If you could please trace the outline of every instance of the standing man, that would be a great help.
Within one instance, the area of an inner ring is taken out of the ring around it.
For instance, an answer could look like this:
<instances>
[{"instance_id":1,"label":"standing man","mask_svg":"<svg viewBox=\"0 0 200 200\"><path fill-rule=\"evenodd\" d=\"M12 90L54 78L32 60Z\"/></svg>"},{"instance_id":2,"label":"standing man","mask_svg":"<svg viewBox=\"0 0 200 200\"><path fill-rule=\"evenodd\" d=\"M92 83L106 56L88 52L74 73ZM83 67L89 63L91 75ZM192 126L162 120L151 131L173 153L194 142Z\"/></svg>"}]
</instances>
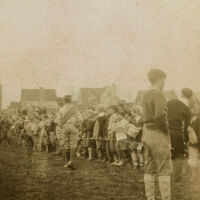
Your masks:
<instances>
[{"instance_id":1,"label":"standing man","mask_svg":"<svg viewBox=\"0 0 200 200\"><path fill-rule=\"evenodd\" d=\"M72 103L72 101L71 96L68 95L64 97L64 106L59 109L57 116L57 121L59 128L60 126L62 130L63 128L63 142L67 163L64 167L67 169L74 170L73 161L74 161L77 141L79 129L78 131L78 124L79 126L82 120L82 117L80 113L74 106Z\"/></svg>"},{"instance_id":2,"label":"standing man","mask_svg":"<svg viewBox=\"0 0 200 200\"><path fill-rule=\"evenodd\" d=\"M174 178L176 182L182 178L183 168L183 162L185 151L185 145L188 141L188 132L187 130L190 123L191 116L189 107L183 102L177 99L171 99L167 104L168 112L169 128L171 141L172 149L172 158L174 161Z\"/></svg>"},{"instance_id":3,"label":"standing man","mask_svg":"<svg viewBox=\"0 0 200 200\"><path fill-rule=\"evenodd\" d=\"M152 69L148 74L148 78L152 87L144 94L142 105L143 109L144 121L144 131L142 140L144 144L145 165L145 169L144 180L147 200L155 200L155 189L156 175L158 176L158 180L161 194L162 200L171 200L171 174L172 170L171 155L171 149L168 125L166 99L162 92L165 84L166 75L162 70Z\"/></svg>"}]
</instances>

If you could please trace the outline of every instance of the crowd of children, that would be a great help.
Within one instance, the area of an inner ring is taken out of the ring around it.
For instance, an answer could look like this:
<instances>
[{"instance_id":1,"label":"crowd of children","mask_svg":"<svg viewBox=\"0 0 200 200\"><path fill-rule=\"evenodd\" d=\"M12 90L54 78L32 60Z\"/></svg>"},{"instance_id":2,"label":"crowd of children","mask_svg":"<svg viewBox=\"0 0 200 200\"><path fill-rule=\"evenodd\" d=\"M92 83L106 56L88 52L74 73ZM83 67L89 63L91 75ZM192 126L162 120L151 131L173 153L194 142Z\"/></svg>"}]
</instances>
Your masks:
<instances>
[{"instance_id":1,"label":"crowd of children","mask_svg":"<svg viewBox=\"0 0 200 200\"><path fill-rule=\"evenodd\" d=\"M123 166L130 165L135 169L143 169L145 163L144 156L144 149L142 141L142 133L143 121L142 110L140 106L134 105L131 109L127 109L122 105L113 105L107 108L100 104L96 109L90 107L82 114L83 118L82 124L79 128L80 132L78 137L76 151L76 157L79 159L85 158L89 161L95 161L117 166ZM6 110L0 114L0 143L5 140L10 145L14 143L23 145L30 156L34 152L52 152L56 155L61 154L62 130L56 123L56 114L36 111L27 112L27 111ZM189 141L187 145L189 154L188 163L191 168L193 177L196 177L199 172L200 160L200 116L198 112L193 115L190 126L188 127Z\"/></svg>"},{"instance_id":2,"label":"crowd of children","mask_svg":"<svg viewBox=\"0 0 200 200\"><path fill-rule=\"evenodd\" d=\"M7 110L2 112L0 118L0 142L6 142L9 146L13 144L22 145L26 148L28 154L31 155L33 151L40 152L52 152L56 151L58 147L58 143L56 137L56 125L54 121L56 115L50 114L42 113L38 111L31 111L31 112L15 110Z\"/></svg>"},{"instance_id":3,"label":"crowd of children","mask_svg":"<svg viewBox=\"0 0 200 200\"><path fill-rule=\"evenodd\" d=\"M123 166L131 163L134 168L143 168L144 164L143 152L143 148L141 139L142 135L142 128L143 124L142 119L142 112L140 106L134 106L132 109L128 110L120 106L113 105L106 109L102 105L98 105L97 111L90 107L84 114L84 120L83 120L77 148L77 158L83 157L88 158L89 162L95 159L99 162L105 162L109 164L119 166Z\"/></svg>"}]
</instances>

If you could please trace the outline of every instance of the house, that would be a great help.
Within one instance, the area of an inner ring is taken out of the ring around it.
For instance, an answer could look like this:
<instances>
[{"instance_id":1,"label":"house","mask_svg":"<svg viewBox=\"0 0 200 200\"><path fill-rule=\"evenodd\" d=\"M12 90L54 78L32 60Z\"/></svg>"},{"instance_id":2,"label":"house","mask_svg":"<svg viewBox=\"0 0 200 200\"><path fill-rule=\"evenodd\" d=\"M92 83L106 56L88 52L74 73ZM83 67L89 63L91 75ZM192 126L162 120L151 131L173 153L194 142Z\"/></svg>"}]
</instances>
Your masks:
<instances>
[{"instance_id":1,"label":"house","mask_svg":"<svg viewBox=\"0 0 200 200\"><path fill-rule=\"evenodd\" d=\"M176 91L171 90L169 91L164 91L164 95L165 95L167 101L171 100L172 99L178 99L178 97L175 92ZM140 105L141 105L143 98L144 95L146 91L144 90L140 90L140 92L139 90L135 100L135 104Z\"/></svg>"},{"instance_id":2,"label":"house","mask_svg":"<svg viewBox=\"0 0 200 200\"><path fill-rule=\"evenodd\" d=\"M115 87L113 84L112 86L108 86L100 88L80 88L80 91L78 103L83 106L86 107L95 107L99 104L103 104L103 105L107 106L111 104L117 104L117 103L119 100L118 96L117 96Z\"/></svg>"},{"instance_id":3,"label":"house","mask_svg":"<svg viewBox=\"0 0 200 200\"><path fill-rule=\"evenodd\" d=\"M47 89L41 88L39 89L22 89L21 94L21 104L22 108L27 108L25 107L33 106L46 107L47 110L52 110L56 109L57 105L57 101L56 90L54 89Z\"/></svg>"}]
</instances>

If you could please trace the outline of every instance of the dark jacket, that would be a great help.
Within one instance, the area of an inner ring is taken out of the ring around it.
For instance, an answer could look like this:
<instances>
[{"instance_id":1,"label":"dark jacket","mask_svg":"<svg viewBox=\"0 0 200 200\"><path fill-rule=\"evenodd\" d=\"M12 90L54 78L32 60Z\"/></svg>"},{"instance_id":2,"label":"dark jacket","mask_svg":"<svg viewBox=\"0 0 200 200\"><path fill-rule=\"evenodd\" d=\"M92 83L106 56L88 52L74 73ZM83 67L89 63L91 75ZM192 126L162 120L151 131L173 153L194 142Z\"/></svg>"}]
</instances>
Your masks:
<instances>
[{"instance_id":1,"label":"dark jacket","mask_svg":"<svg viewBox=\"0 0 200 200\"><path fill-rule=\"evenodd\" d=\"M184 141L187 142L188 142L188 133L187 129L190 123L191 117L191 115L189 107L179 100L174 99L172 100L171 100L167 103L168 113L169 129L172 131L178 131L183 132L184 130ZM184 127L183 125L184 123Z\"/></svg>"}]
</instances>

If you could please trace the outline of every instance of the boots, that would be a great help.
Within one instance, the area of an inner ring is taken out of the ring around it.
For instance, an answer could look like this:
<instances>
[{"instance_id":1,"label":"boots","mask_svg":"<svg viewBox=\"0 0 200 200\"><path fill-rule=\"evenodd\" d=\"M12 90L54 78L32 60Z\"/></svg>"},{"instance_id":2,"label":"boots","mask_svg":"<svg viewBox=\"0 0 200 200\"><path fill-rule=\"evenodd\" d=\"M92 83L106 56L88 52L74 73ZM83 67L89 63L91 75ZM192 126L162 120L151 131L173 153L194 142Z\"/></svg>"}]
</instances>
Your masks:
<instances>
[{"instance_id":1,"label":"boots","mask_svg":"<svg viewBox=\"0 0 200 200\"><path fill-rule=\"evenodd\" d=\"M144 179L145 189L147 200L155 200L155 184L156 180L154 175L152 174L144 174Z\"/></svg>"},{"instance_id":2,"label":"boots","mask_svg":"<svg viewBox=\"0 0 200 200\"><path fill-rule=\"evenodd\" d=\"M159 185L161 194L162 200L171 200L171 177L169 176L159 176Z\"/></svg>"}]
</instances>

